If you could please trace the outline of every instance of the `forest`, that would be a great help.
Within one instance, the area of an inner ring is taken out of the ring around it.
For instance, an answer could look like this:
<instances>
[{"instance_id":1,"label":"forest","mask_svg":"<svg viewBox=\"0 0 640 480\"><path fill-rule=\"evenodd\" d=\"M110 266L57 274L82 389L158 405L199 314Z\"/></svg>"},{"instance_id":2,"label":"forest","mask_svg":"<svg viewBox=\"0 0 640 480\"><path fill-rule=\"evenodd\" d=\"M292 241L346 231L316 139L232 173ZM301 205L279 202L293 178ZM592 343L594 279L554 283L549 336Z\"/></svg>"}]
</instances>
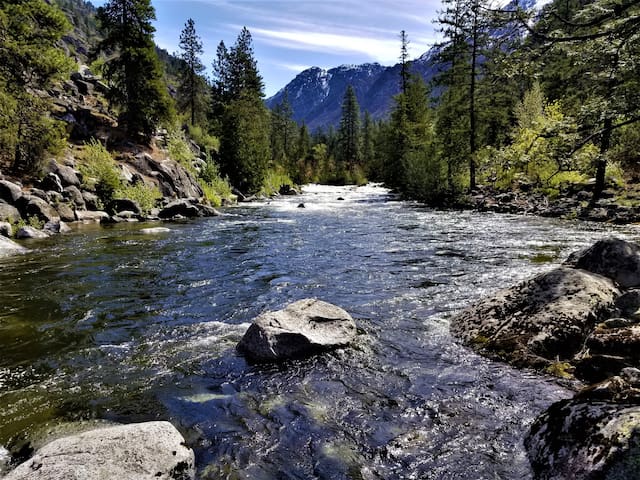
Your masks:
<instances>
[{"instance_id":1,"label":"forest","mask_svg":"<svg viewBox=\"0 0 640 480\"><path fill-rule=\"evenodd\" d=\"M481 186L497 192L520 190L556 197L569 189L588 188L594 202L607 189L633 185L638 174L640 79L640 8L634 0L555 0L539 10L521 8L517 2L496 10L487 0L444 0L436 21L443 41L437 47L439 73L430 85L412 73L407 47L410 37L404 30L399 36L398 50L401 72L392 110L385 120L375 120L361 110L352 87L345 90L340 124L312 132L292 120L293 112L286 96L271 112L264 105L264 88L249 30L244 27L231 47L220 41L214 59L203 59L203 42L193 19L186 19L177 54L169 68L160 60L154 42L154 8L149 0L111 0L89 20L85 2L77 3L81 26L91 39L91 67L107 82L109 107L117 114L118 127L137 143L149 143L158 128L169 130L178 141L177 157L190 140L206 153L207 163L198 173L208 190L235 188L246 194L277 192L280 186L306 183L361 184L371 181L381 182L409 197L434 205L460 205ZM36 177L45 159L60 153L66 142L64 125L50 115L49 87L70 75L75 63L59 45L72 26L59 7L72 7L75 3L7 0L0 7L0 159L3 170Z\"/></svg>"}]
</instances>

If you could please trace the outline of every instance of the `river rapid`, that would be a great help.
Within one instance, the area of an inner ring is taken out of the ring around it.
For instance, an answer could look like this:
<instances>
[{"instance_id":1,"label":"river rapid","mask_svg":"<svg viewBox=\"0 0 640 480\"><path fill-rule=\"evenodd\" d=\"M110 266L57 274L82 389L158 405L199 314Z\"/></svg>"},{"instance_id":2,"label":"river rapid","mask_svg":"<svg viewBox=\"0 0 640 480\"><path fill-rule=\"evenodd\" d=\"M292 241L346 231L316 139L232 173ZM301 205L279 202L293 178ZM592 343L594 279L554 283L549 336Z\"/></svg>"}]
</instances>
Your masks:
<instances>
[{"instance_id":1,"label":"river rapid","mask_svg":"<svg viewBox=\"0 0 640 480\"><path fill-rule=\"evenodd\" d=\"M572 394L548 378L484 359L456 343L448 333L448 317L486 294L557 265L571 252L610 234L637 240L636 228L507 215L436 211L398 200L381 187L341 187L307 186L303 195L228 208L222 217L168 225L170 232L144 236L141 224L83 228L72 234L29 244L30 253L0 260L0 445L14 452L71 422L104 420L122 422L167 419L177 426L196 453L199 479L532 479L522 440L534 418L552 403ZM258 313L313 296L345 308L356 320L360 332L355 346L313 358L271 366L249 365L233 348Z\"/></svg>"}]
</instances>

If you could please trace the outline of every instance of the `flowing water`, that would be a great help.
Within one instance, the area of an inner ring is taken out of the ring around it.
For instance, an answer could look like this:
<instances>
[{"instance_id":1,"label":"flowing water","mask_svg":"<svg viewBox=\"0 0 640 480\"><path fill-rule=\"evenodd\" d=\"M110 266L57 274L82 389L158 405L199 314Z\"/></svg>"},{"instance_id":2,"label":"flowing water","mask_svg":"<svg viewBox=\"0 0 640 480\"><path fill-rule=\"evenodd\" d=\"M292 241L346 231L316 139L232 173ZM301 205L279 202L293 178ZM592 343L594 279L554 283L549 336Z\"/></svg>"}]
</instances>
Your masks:
<instances>
[{"instance_id":1,"label":"flowing water","mask_svg":"<svg viewBox=\"0 0 640 480\"><path fill-rule=\"evenodd\" d=\"M0 444L13 452L61 423L99 419L122 422L167 419L179 428L196 454L199 479L527 479L532 475L521 441L533 419L553 402L572 394L547 378L481 358L455 342L448 333L449 315L484 295L560 263L571 252L609 234L636 239L637 230L541 218L461 212L440 212L397 200L380 187L349 188L308 186L303 196L229 208L222 217L170 225L168 233L141 235L141 225L87 228L71 235L29 244L30 253L0 260ZM313 296L341 306L355 316L360 332L355 346L310 359L271 366L248 365L233 349L256 314Z\"/></svg>"}]
</instances>

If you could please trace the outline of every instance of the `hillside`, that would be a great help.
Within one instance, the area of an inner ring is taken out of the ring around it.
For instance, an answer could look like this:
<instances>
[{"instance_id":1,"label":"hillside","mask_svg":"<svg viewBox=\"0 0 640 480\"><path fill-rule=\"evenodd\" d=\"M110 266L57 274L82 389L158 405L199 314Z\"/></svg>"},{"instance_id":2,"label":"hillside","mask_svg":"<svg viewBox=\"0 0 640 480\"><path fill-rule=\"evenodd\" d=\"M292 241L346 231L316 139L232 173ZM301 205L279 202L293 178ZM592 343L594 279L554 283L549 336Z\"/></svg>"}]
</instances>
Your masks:
<instances>
[{"instance_id":1,"label":"hillside","mask_svg":"<svg viewBox=\"0 0 640 480\"><path fill-rule=\"evenodd\" d=\"M272 108L281 102L286 90L293 110L293 119L300 123L304 122L311 130L339 123L341 115L341 105L348 85L353 85L362 112L368 111L374 119L382 119L387 117L393 102L393 96L400 92L400 63L393 66L383 66L377 63L357 65L343 65L329 70L313 67L302 72L274 96L266 100L268 108ZM438 68L435 58L436 49L432 49L411 63L411 71L420 75L427 83L432 80Z\"/></svg>"}]
</instances>

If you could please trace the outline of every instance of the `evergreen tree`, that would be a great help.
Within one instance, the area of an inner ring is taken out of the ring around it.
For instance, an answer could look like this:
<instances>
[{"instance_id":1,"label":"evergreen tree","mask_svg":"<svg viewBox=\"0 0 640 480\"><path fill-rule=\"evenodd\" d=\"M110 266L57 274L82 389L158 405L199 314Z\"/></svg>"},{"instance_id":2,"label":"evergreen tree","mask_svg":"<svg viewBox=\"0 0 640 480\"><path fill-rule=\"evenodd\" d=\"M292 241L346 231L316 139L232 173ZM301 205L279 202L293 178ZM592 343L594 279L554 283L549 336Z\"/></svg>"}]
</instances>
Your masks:
<instances>
[{"instance_id":1,"label":"evergreen tree","mask_svg":"<svg viewBox=\"0 0 640 480\"><path fill-rule=\"evenodd\" d=\"M98 50L113 54L105 63L104 71L105 77L110 83L109 100L120 109L119 121L129 134L145 139L149 139L157 125L171 116L171 105L153 41L154 28L151 23L155 18L155 12L149 0L111 0L98 9L97 17L105 39L98 45Z\"/></svg>"},{"instance_id":2,"label":"evergreen tree","mask_svg":"<svg viewBox=\"0 0 640 480\"><path fill-rule=\"evenodd\" d=\"M363 124L362 139L362 154L363 162L367 165L374 161L375 154L374 150L375 140L375 125L369 112L366 110Z\"/></svg>"},{"instance_id":3,"label":"evergreen tree","mask_svg":"<svg viewBox=\"0 0 640 480\"><path fill-rule=\"evenodd\" d=\"M349 85L344 96L342 106L342 114L338 136L338 144L337 159L345 168L349 169L361 163L361 136L360 109L353 86Z\"/></svg>"},{"instance_id":4,"label":"evergreen tree","mask_svg":"<svg viewBox=\"0 0 640 480\"><path fill-rule=\"evenodd\" d=\"M50 100L36 92L44 90L54 81L68 74L72 64L56 43L70 27L63 13L55 6L40 0L4 0L0 5L0 161L20 173L34 173L38 168L45 154L60 149L64 142L63 128L49 117Z\"/></svg>"},{"instance_id":5,"label":"evergreen tree","mask_svg":"<svg viewBox=\"0 0 640 480\"><path fill-rule=\"evenodd\" d=\"M205 92L206 82L202 76L205 68L199 56L204 53L202 42L196 31L194 21L190 17L181 33L179 46L182 51L180 57L184 62L180 77L180 84L178 88L178 104L181 111L188 111L190 115L190 121L192 126L196 124L196 119L204 115L206 94Z\"/></svg>"},{"instance_id":6,"label":"evergreen tree","mask_svg":"<svg viewBox=\"0 0 640 480\"><path fill-rule=\"evenodd\" d=\"M265 177L271 155L270 142L270 120L269 113L263 102L263 82L253 55L251 36L247 29L243 28L234 46L228 50L222 41L218 47L217 56L214 65L214 84L213 88L214 112L218 115L217 120L219 126L221 167L222 174L228 176L231 183L242 191L253 194L259 190Z\"/></svg>"},{"instance_id":7,"label":"evergreen tree","mask_svg":"<svg viewBox=\"0 0 640 480\"><path fill-rule=\"evenodd\" d=\"M292 163L295 162L295 153L297 129L297 125L293 119L293 111L288 99L288 93L286 89L280 103L275 106L271 113L271 140L272 160L277 164L291 168L293 167Z\"/></svg>"},{"instance_id":8,"label":"evergreen tree","mask_svg":"<svg viewBox=\"0 0 640 480\"><path fill-rule=\"evenodd\" d=\"M401 53L400 57L401 71L401 92L406 94L409 77L409 60L408 45L409 41L405 30L402 30L400 34L401 44Z\"/></svg>"}]
</instances>

